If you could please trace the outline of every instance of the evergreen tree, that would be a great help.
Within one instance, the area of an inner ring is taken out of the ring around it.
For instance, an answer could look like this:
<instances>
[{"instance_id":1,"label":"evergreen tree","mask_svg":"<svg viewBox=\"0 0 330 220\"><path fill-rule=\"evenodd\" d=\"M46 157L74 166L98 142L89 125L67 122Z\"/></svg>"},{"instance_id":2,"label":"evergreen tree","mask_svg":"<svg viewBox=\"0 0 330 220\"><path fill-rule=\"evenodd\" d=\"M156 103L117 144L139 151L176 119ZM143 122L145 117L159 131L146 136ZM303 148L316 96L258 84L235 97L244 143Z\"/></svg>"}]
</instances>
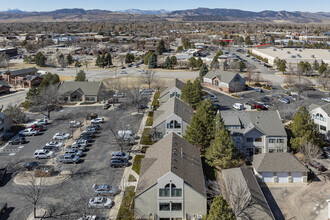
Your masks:
<instances>
[{"instance_id":1,"label":"evergreen tree","mask_svg":"<svg viewBox=\"0 0 330 220\"><path fill-rule=\"evenodd\" d=\"M158 45L156 49L156 51L158 55L162 55L165 50L165 44L163 40L161 40Z\"/></svg>"},{"instance_id":2,"label":"evergreen tree","mask_svg":"<svg viewBox=\"0 0 330 220\"><path fill-rule=\"evenodd\" d=\"M216 117L215 124L216 124L215 133L215 137L211 142L210 147L207 148L205 157L207 161L207 163L211 166L219 169L223 168L225 169L230 168L235 166L239 163L236 159L236 149L235 144L230 134L225 126L224 122L220 114L218 113Z\"/></svg>"},{"instance_id":3,"label":"evergreen tree","mask_svg":"<svg viewBox=\"0 0 330 220\"><path fill-rule=\"evenodd\" d=\"M148 65L149 59L152 53L153 52L149 52L149 53L145 55L144 62L145 65Z\"/></svg>"},{"instance_id":4,"label":"evergreen tree","mask_svg":"<svg viewBox=\"0 0 330 220\"><path fill-rule=\"evenodd\" d=\"M81 82L87 81L86 77L86 73L82 70L80 70L76 75L74 82L75 81L83 81Z\"/></svg>"},{"instance_id":5,"label":"evergreen tree","mask_svg":"<svg viewBox=\"0 0 330 220\"><path fill-rule=\"evenodd\" d=\"M65 59L63 54L61 53L58 58L58 63L59 63L61 67L65 67Z\"/></svg>"},{"instance_id":6,"label":"evergreen tree","mask_svg":"<svg viewBox=\"0 0 330 220\"><path fill-rule=\"evenodd\" d=\"M300 150L299 149L305 141L315 144L317 144L318 141L317 136L316 127L308 111L305 106L301 106L294 116L291 125L291 129L293 134L293 138L290 139L291 147L292 148L296 150Z\"/></svg>"},{"instance_id":7,"label":"evergreen tree","mask_svg":"<svg viewBox=\"0 0 330 220\"><path fill-rule=\"evenodd\" d=\"M167 57L165 60L165 68L168 69L172 68L171 60L170 57Z\"/></svg>"},{"instance_id":8,"label":"evergreen tree","mask_svg":"<svg viewBox=\"0 0 330 220\"><path fill-rule=\"evenodd\" d=\"M112 65L112 58L110 53L106 53L104 63L105 61L106 66L109 67ZM134 56L132 53L133 59L134 62Z\"/></svg>"},{"instance_id":9,"label":"evergreen tree","mask_svg":"<svg viewBox=\"0 0 330 220\"><path fill-rule=\"evenodd\" d=\"M192 91L190 99L190 103L189 104L191 105L193 109L196 109L199 104L203 101L203 93L202 91L203 87L201 85L199 80L197 79L195 79L192 85Z\"/></svg>"},{"instance_id":10,"label":"evergreen tree","mask_svg":"<svg viewBox=\"0 0 330 220\"><path fill-rule=\"evenodd\" d=\"M328 64L324 64L324 63L320 65L318 69L318 73L323 74L327 69Z\"/></svg>"},{"instance_id":11,"label":"evergreen tree","mask_svg":"<svg viewBox=\"0 0 330 220\"><path fill-rule=\"evenodd\" d=\"M157 67L157 55L154 53L152 53L149 58L148 63L148 67L152 69Z\"/></svg>"},{"instance_id":12,"label":"evergreen tree","mask_svg":"<svg viewBox=\"0 0 330 220\"><path fill-rule=\"evenodd\" d=\"M217 60L222 54L223 56L223 51L221 50L219 50L216 54L215 56Z\"/></svg>"},{"instance_id":13,"label":"evergreen tree","mask_svg":"<svg viewBox=\"0 0 330 220\"><path fill-rule=\"evenodd\" d=\"M126 63L130 63L134 62L134 55L130 53L127 53L125 59L125 63L128 64Z\"/></svg>"},{"instance_id":14,"label":"evergreen tree","mask_svg":"<svg viewBox=\"0 0 330 220\"><path fill-rule=\"evenodd\" d=\"M60 80L58 75L56 74L47 73L44 77L38 88L39 91L43 91L42 90L50 85L52 85L60 83Z\"/></svg>"},{"instance_id":15,"label":"evergreen tree","mask_svg":"<svg viewBox=\"0 0 330 220\"><path fill-rule=\"evenodd\" d=\"M314 71L318 71L318 70L320 66L317 60L315 60L313 64L313 69Z\"/></svg>"},{"instance_id":16,"label":"evergreen tree","mask_svg":"<svg viewBox=\"0 0 330 220\"><path fill-rule=\"evenodd\" d=\"M173 55L170 59L172 68L173 68L177 65L178 61L177 63L177 58L174 56Z\"/></svg>"},{"instance_id":17,"label":"evergreen tree","mask_svg":"<svg viewBox=\"0 0 330 220\"><path fill-rule=\"evenodd\" d=\"M200 67L199 77L201 82L203 82L203 78L208 72L208 68L206 64L203 64L201 68Z\"/></svg>"},{"instance_id":18,"label":"evergreen tree","mask_svg":"<svg viewBox=\"0 0 330 220\"><path fill-rule=\"evenodd\" d=\"M184 50L183 46L179 46L177 49L177 52L182 52Z\"/></svg>"},{"instance_id":19,"label":"evergreen tree","mask_svg":"<svg viewBox=\"0 0 330 220\"><path fill-rule=\"evenodd\" d=\"M214 110L212 100L208 99L202 102L198 107L194 116L192 117L190 125L187 128L186 133L184 137L187 140L191 143L197 145L201 147L201 149L203 153L208 146L209 146L211 141L214 137L214 124L215 112Z\"/></svg>"},{"instance_id":20,"label":"evergreen tree","mask_svg":"<svg viewBox=\"0 0 330 220\"><path fill-rule=\"evenodd\" d=\"M217 57L214 57L214 58L211 63L210 66L211 69L219 69L220 65Z\"/></svg>"},{"instance_id":21,"label":"evergreen tree","mask_svg":"<svg viewBox=\"0 0 330 220\"><path fill-rule=\"evenodd\" d=\"M245 40L246 45L252 45L253 43L251 40L250 36L247 36Z\"/></svg>"},{"instance_id":22,"label":"evergreen tree","mask_svg":"<svg viewBox=\"0 0 330 220\"><path fill-rule=\"evenodd\" d=\"M42 54L44 53L39 52L35 55L34 62L35 62L37 66L44 67L46 63L47 58Z\"/></svg>"},{"instance_id":23,"label":"evergreen tree","mask_svg":"<svg viewBox=\"0 0 330 220\"><path fill-rule=\"evenodd\" d=\"M69 65L73 64L73 59L71 55L72 54L68 54L66 58L66 60L68 64Z\"/></svg>"},{"instance_id":24,"label":"evergreen tree","mask_svg":"<svg viewBox=\"0 0 330 220\"><path fill-rule=\"evenodd\" d=\"M184 49L188 49L191 48L191 44L187 38L184 42Z\"/></svg>"},{"instance_id":25,"label":"evergreen tree","mask_svg":"<svg viewBox=\"0 0 330 220\"><path fill-rule=\"evenodd\" d=\"M239 68L240 72L244 72L243 71L245 67L245 65L243 61L239 61L238 64L239 64Z\"/></svg>"},{"instance_id":26,"label":"evergreen tree","mask_svg":"<svg viewBox=\"0 0 330 220\"><path fill-rule=\"evenodd\" d=\"M189 61L189 65L188 63L189 67L191 67L192 70L195 66L196 68L196 61L195 57L190 57L188 61Z\"/></svg>"},{"instance_id":27,"label":"evergreen tree","mask_svg":"<svg viewBox=\"0 0 330 220\"><path fill-rule=\"evenodd\" d=\"M280 62L278 66L278 70L282 72L283 74L285 72L287 67L286 66L286 62L287 61L284 60L280 61Z\"/></svg>"},{"instance_id":28,"label":"evergreen tree","mask_svg":"<svg viewBox=\"0 0 330 220\"><path fill-rule=\"evenodd\" d=\"M230 208L228 204L223 198L221 195L218 195L213 201L210 208L209 213L203 217L203 220L235 220L236 218L233 212Z\"/></svg>"},{"instance_id":29,"label":"evergreen tree","mask_svg":"<svg viewBox=\"0 0 330 220\"><path fill-rule=\"evenodd\" d=\"M81 63L77 60L75 63L75 66L76 68L81 67Z\"/></svg>"},{"instance_id":30,"label":"evergreen tree","mask_svg":"<svg viewBox=\"0 0 330 220\"><path fill-rule=\"evenodd\" d=\"M202 67L203 63L202 59L199 57L196 62L196 67L199 69Z\"/></svg>"},{"instance_id":31,"label":"evergreen tree","mask_svg":"<svg viewBox=\"0 0 330 220\"><path fill-rule=\"evenodd\" d=\"M99 54L96 59L96 61L95 65L99 67L102 67L102 62L101 57Z\"/></svg>"},{"instance_id":32,"label":"evergreen tree","mask_svg":"<svg viewBox=\"0 0 330 220\"><path fill-rule=\"evenodd\" d=\"M181 99L188 104L192 103L191 102L190 97L191 99L191 95L193 91L192 92L193 88L193 85L189 79L183 88L181 94Z\"/></svg>"}]
</instances>

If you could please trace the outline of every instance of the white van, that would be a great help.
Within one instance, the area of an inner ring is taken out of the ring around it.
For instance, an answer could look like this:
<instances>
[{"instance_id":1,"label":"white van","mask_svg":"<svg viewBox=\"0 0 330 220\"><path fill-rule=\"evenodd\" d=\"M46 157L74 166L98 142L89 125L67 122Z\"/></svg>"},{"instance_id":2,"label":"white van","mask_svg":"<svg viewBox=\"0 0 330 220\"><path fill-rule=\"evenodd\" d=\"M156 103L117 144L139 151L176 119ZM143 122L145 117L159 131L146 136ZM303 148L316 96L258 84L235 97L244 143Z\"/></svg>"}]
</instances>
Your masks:
<instances>
[{"instance_id":1,"label":"white van","mask_svg":"<svg viewBox=\"0 0 330 220\"><path fill-rule=\"evenodd\" d=\"M236 103L232 106L236 109L239 110L243 110L243 105L240 103Z\"/></svg>"},{"instance_id":2,"label":"white van","mask_svg":"<svg viewBox=\"0 0 330 220\"><path fill-rule=\"evenodd\" d=\"M137 139L137 135L135 134L130 130L119 130L118 133L118 139L122 139L129 144L133 144L135 143L135 139Z\"/></svg>"}]
</instances>

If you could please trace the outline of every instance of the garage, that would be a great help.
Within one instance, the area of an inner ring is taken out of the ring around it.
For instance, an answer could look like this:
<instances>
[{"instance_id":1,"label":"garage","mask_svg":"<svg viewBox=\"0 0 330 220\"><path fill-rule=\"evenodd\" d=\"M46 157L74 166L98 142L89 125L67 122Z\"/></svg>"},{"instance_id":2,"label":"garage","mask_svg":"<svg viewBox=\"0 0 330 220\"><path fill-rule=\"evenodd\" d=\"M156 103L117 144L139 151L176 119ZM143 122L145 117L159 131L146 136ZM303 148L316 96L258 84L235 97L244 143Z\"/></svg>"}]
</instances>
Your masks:
<instances>
[{"instance_id":1,"label":"garage","mask_svg":"<svg viewBox=\"0 0 330 220\"><path fill-rule=\"evenodd\" d=\"M274 181L274 179L273 172L266 172L262 173L262 181L268 183L266 182L270 183L273 183Z\"/></svg>"},{"instance_id":2,"label":"garage","mask_svg":"<svg viewBox=\"0 0 330 220\"><path fill-rule=\"evenodd\" d=\"M303 177L302 173L292 173L292 182L295 183L302 183L303 181Z\"/></svg>"},{"instance_id":3,"label":"garage","mask_svg":"<svg viewBox=\"0 0 330 220\"><path fill-rule=\"evenodd\" d=\"M288 183L288 173L286 172L279 172L277 173L278 183Z\"/></svg>"}]
</instances>

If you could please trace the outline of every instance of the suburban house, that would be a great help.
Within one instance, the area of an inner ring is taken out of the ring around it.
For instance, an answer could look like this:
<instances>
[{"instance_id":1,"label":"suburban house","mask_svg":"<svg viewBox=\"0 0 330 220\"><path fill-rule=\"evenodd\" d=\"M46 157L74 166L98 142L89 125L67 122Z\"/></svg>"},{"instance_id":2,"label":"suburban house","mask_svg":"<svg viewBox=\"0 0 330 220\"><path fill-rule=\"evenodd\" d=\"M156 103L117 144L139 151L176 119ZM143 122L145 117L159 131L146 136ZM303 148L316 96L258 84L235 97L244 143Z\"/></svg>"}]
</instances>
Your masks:
<instances>
[{"instance_id":1,"label":"suburban house","mask_svg":"<svg viewBox=\"0 0 330 220\"><path fill-rule=\"evenodd\" d=\"M175 97L180 98L182 89L185 85L186 84L176 78L169 82L169 83L167 88L160 93L160 95L159 99L160 103L164 103L168 101L170 98Z\"/></svg>"},{"instance_id":2,"label":"suburban house","mask_svg":"<svg viewBox=\"0 0 330 220\"><path fill-rule=\"evenodd\" d=\"M38 69L34 67L30 68L29 68L17 70L9 70L3 73L2 74L2 78L9 84L17 85L21 85L24 78L25 77L29 75L37 75Z\"/></svg>"},{"instance_id":3,"label":"suburban house","mask_svg":"<svg viewBox=\"0 0 330 220\"><path fill-rule=\"evenodd\" d=\"M11 88L6 81L2 80L0 80L0 94L10 93L8 92L10 92L10 88Z\"/></svg>"},{"instance_id":4,"label":"suburban house","mask_svg":"<svg viewBox=\"0 0 330 220\"><path fill-rule=\"evenodd\" d=\"M307 183L307 176L309 171L297 158L289 153L264 153L266 154L253 155L253 167L255 174L260 181L268 183Z\"/></svg>"},{"instance_id":5,"label":"suburban house","mask_svg":"<svg viewBox=\"0 0 330 220\"><path fill-rule=\"evenodd\" d=\"M324 134L329 140L330 136L330 131L330 103L323 105L322 106L314 104L310 105L308 109L314 122L317 126L317 130L322 134Z\"/></svg>"},{"instance_id":6,"label":"suburban house","mask_svg":"<svg viewBox=\"0 0 330 220\"><path fill-rule=\"evenodd\" d=\"M241 209L239 214L236 213L236 219L240 220L249 219L253 216L253 220L276 220L263 193L253 173L252 169L245 167L239 167L241 168L223 169L221 175L220 180L223 184L225 189L222 193L224 197L229 203L233 210L240 209L236 207L246 207Z\"/></svg>"},{"instance_id":7,"label":"suburban house","mask_svg":"<svg viewBox=\"0 0 330 220\"><path fill-rule=\"evenodd\" d=\"M221 91L227 92L227 93L244 91L246 87L245 80L240 74L228 71L217 70L215 71L211 71L206 74L203 79L204 85L213 88L218 89Z\"/></svg>"},{"instance_id":8,"label":"suburban house","mask_svg":"<svg viewBox=\"0 0 330 220\"><path fill-rule=\"evenodd\" d=\"M169 100L158 108L154 113L153 128L152 126L153 132L153 138L155 141L160 139L171 132L175 132L178 135L182 137L184 135L188 125L190 124L191 119L194 114L194 110L190 106L179 99L175 97Z\"/></svg>"},{"instance_id":9,"label":"suburban house","mask_svg":"<svg viewBox=\"0 0 330 220\"><path fill-rule=\"evenodd\" d=\"M239 152L244 154L249 157L255 154L266 153L287 152L287 134L282 123L281 118L278 111L221 111L220 113L228 130L229 130L232 137Z\"/></svg>"},{"instance_id":10,"label":"suburban house","mask_svg":"<svg viewBox=\"0 0 330 220\"><path fill-rule=\"evenodd\" d=\"M172 220L194 220L201 219L207 212L207 198L201 159L199 150L187 141L175 133L172 132L147 149L146 156L142 159L141 166L140 177L137 184L134 207L135 207L135 219Z\"/></svg>"},{"instance_id":11,"label":"suburban house","mask_svg":"<svg viewBox=\"0 0 330 220\"><path fill-rule=\"evenodd\" d=\"M96 102L101 101L102 97L102 93L105 89L102 82L82 82L68 81L66 82L61 82L59 90L59 94L64 101L69 102Z\"/></svg>"}]
</instances>

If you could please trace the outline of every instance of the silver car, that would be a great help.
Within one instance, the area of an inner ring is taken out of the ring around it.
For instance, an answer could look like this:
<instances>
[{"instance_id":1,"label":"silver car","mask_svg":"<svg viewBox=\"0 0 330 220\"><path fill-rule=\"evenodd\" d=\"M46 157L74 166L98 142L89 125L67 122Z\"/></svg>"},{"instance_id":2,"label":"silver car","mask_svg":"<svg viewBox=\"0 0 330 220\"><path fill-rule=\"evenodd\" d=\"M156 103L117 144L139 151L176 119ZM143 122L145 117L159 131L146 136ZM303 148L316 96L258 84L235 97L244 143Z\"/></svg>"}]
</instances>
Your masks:
<instances>
[{"instance_id":1,"label":"silver car","mask_svg":"<svg viewBox=\"0 0 330 220\"><path fill-rule=\"evenodd\" d=\"M97 195L117 195L119 193L119 189L117 187L106 184L100 184L102 185L94 184L93 187L93 189L95 189L94 193Z\"/></svg>"},{"instance_id":2,"label":"silver car","mask_svg":"<svg viewBox=\"0 0 330 220\"><path fill-rule=\"evenodd\" d=\"M89 200L88 207L93 208L111 208L113 205L113 201L111 199L104 197L94 197Z\"/></svg>"}]
</instances>

